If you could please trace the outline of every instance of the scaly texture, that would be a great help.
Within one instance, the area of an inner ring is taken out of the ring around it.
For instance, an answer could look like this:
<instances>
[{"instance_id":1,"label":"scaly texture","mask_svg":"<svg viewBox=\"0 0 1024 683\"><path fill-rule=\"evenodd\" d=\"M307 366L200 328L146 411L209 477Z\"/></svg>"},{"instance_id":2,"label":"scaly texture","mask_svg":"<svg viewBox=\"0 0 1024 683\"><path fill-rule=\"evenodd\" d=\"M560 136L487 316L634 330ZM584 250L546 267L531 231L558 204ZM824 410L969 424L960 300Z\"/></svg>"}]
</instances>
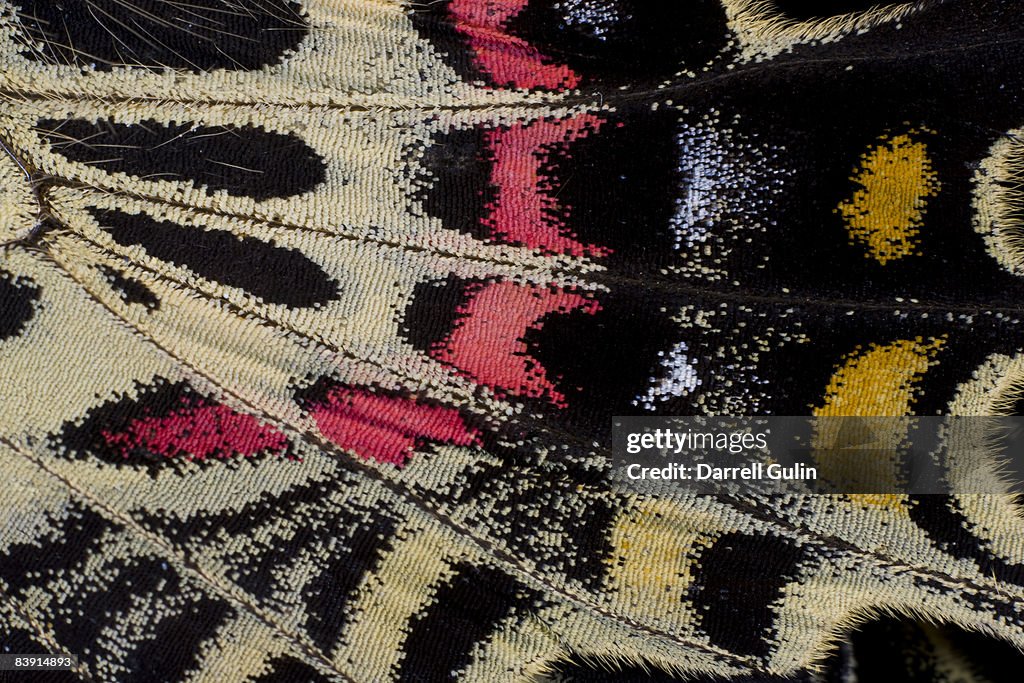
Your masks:
<instances>
[{"instance_id":1,"label":"scaly texture","mask_svg":"<svg viewBox=\"0 0 1024 683\"><path fill-rule=\"evenodd\" d=\"M66 680L171 682L631 680L761 681L1004 680L1024 662L1024 540L1021 514L1011 495L782 496L770 499L636 494L608 477L612 414L969 415L1019 413L1024 372L1022 208L1024 9L1017 0L937 0L879 5L871 0L694 0L674 3L619 0L7 0L0 4L0 402L0 649L75 654L81 664Z\"/></svg>"}]
</instances>

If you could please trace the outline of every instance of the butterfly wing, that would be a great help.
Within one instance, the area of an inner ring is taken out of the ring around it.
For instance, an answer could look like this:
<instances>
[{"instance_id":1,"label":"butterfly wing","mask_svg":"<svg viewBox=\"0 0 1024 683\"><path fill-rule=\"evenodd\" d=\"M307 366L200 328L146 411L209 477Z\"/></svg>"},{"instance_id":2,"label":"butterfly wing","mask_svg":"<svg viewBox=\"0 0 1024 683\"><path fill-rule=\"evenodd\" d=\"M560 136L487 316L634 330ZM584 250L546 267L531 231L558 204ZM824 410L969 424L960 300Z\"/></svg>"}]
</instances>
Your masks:
<instances>
[{"instance_id":1,"label":"butterfly wing","mask_svg":"<svg viewBox=\"0 0 1024 683\"><path fill-rule=\"evenodd\" d=\"M852 627L880 613L904 613L993 635L1021 646L1019 514L1008 496L747 499L637 495L609 478L607 419L614 414L991 414L1012 405L1019 379L1020 329L1015 249L1020 12L1011 2L847 4L827 17L806 2L701 1L676 9L621 2L316 2L212 0L196 3L19 0L3 11L3 225L0 441L11 490L0 551L6 629L25 648L78 655L80 677L95 680L512 680L571 671L565 660L643 664L686 675L807 677Z\"/></svg>"}]
</instances>

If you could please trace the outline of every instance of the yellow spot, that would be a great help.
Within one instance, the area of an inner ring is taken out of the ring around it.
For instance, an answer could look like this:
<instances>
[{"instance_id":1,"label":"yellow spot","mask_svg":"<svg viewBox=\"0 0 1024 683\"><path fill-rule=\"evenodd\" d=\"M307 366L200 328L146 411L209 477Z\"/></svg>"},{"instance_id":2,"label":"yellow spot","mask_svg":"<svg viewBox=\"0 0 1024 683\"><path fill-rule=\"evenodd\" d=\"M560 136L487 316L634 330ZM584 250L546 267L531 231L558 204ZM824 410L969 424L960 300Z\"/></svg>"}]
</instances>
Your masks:
<instances>
[{"instance_id":1,"label":"yellow spot","mask_svg":"<svg viewBox=\"0 0 1024 683\"><path fill-rule=\"evenodd\" d=\"M928 198L935 196L941 187L927 153L927 146L905 134L887 138L864 155L852 178L861 188L850 197L839 204L837 210L843 218L852 241L864 245L868 256L883 264L912 255L918 244Z\"/></svg>"},{"instance_id":2,"label":"yellow spot","mask_svg":"<svg viewBox=\"0 0 1024 683\"><path fill-rule=\"evenodd\" d=\"M850 494L849 497L853 502L866 506L891 510L900 510L902 507L904 496L899 494Z\"/></svg>"},{"instance_id":3,"label":"yellow spot","mask_svg":"<svg viewBox=\"0 0 1024 683\"><path fill-rule=\"evenodd\" d=\"M711 545L715 537L709 531L715 528L715 522L700 512L683 508L673 501L643 500L621 513L611 531L611 542L615 551L609 561L608 583L618 607L635 615L678 622L687 620L684 597L691 581L692 555L698 547Z\"/></svg>"},{"instance_id":4,"label":"yellow spot","mask_svg":"<svg viewBox=\"0 0 1024 683\"><path fill-rule=\"evenodd\" d=\"M927 342L919 338L912 340L899 340L883 346L871 344L867 350L859 350L848 356L844 365L834 373L827 386L823 405L815 409L814 416L908 416L913 398L914 382L927 371L935 355L944 343L943 339L931 339Z\"/></svg>"},{"instance_id":5,"label":"yellow spot","mask_svg":"<svg viewBox=\"0 0 1024 683\"><path fill-rule=\"evenodd\" d=\"M859 349L849 356L829 381L822 405L814 409L813 414L819 418L858 417L890 417L888 420L871 420L860 424L849 420L818 420L814 443L820 478L832 482L838 490L852 490L877 487L887 490L899 490L900 481L898 448L907 436L908 422L902 417L910 415L915 396L915 385L934 362L934 358L945 342L941 339L900 340L884 345L871 345L865 350ZM882 507L899 507L901 496L893 494L855 494L850 497L859 503ZM835 449L852 447L877 455L891 453L889 457L866 464L862 456L846 451L844 456L836 453Z\"/></svg>"}]
</instances>

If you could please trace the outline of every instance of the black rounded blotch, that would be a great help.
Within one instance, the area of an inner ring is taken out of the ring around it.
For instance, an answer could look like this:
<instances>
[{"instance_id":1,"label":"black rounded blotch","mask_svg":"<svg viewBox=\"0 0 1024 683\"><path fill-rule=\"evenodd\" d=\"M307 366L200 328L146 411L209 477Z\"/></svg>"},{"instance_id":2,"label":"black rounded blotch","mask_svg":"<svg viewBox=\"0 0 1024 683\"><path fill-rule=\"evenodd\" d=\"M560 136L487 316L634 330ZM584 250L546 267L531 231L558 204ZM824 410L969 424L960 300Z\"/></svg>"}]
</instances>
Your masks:
<instances>
[{"instance_id":1,"label":"black rounded blotch","mask_svg":"<svg viewBox=\"0 0 1024 683\"><path fill-rule=\"evenodd\" d=\"M103 272L111 286L118 292L125 303L132 304L140 304L149 310L158 310L160 306L160 301L156 294L140 281L118 270L107 267L102 267Z\"/></svg>"},{"instance_id":2,"label":"black rounded blotch","mask_svg":"<svg viewBox=\"0 0 1024 683\"><path fill-rule=\"evenodd\" d=\"M771 652L770 640L774 618L773 603L780 599L785 586L795 579L806 552L790 540L771 535L752 536L734 532L724 534L712 545L701 552L694 584L693 604L700 617L700 624L712 644L741 655L766 656Z\"/></svg>"},{"instance_id":3,"label":"black rounded blotch","mask_svg":"<svg viewBox=\"0 0 1024 683\"><path fill-rule=\"evenodd\" d=\"M0 341L15 337L22 332L35 313L39 296L39 288L23 278L16 277L10 273L0 270Z\"/></svg>"},{"instance_id":4,"label":"black rounded blotch","mask_svg":"<svg viewBox=\"0 0 1024 683\"><path fill-rule=\"evenodd\" d=\"M422 608L409 623L404 647L405 656L395 680L404 683L452 680L468 665L473 662L476 647L491 637L506 619L533 606L537 595L514 578L493 567L463 563L452 566L454 574L447 582L438 586L432 600ZM443 641L436 638L439 633L447 634Z\"/></svg>"},{"instance_id":5,"label":"black rounded blotch","mask_svg":"<svg viewBox=\"0 0 1024 683\"><path fill-rule=\"evenodd\" d=\"M93 122L80 119L61 120L44 119L37 122L37 130L55 152L73 162L88 164L108 172L149 179L175 181L191 181L210 192L224 191L233 196L244 196L259 200L293 196L314 190L326 177L325 163L302 139L294 135L267 131L254 126L201 126L189 123L164 124L156 121L144 121L134 124L125 124L104 120Z\"/></svg>"},{"instance_id":6,"label":"black rounded blotch","mask_svg":"<svg viewBox=\"0 0 1024 683\"><path fill-rule=\"evenodd\" d=\"M450 276L442 280L422 282L415 286L413 296L404 314L401 327L403 336L418 350L428 353L443 344L453 331L460 316L460 309L468 303L473 288L485 284L482 280L462 279Z\"/></svg>"},{"instance_id":7,"label":"black rounded blotch","mask_svg":"<svg viewBox=\"0 0 1024 683\"><path fill-rule=\"evenodd\" d=\"M316 264L299 251L278 246L250 237L241 237L222 230L188 227L171 222L157 220L145 214L130 214L114 210L94 212L94 218L122 246L139 245L151 256L179 266L187 267L200 276L227 286L239 288L266 302L297 308L305 308L335 300L339 294L339 285Z\"/></svg>"},{"instance_id":8,"label":"black rounded blotch","mask_svg":"<svg viewBox=\"0 0 1024 683\"><path fill-rule=\"evenodd\" d=\"M280 63L286 53L297 48L309 31L300 5L290 0L192 0L188 2L170 2L164 0L16 0L16 11L21 27L22 54L36 61L85 67L106 71L116 66L140 66L152 69L179 69L200 72L216 69L237 70L255 70Z\"/></svg>"}]
</instances>

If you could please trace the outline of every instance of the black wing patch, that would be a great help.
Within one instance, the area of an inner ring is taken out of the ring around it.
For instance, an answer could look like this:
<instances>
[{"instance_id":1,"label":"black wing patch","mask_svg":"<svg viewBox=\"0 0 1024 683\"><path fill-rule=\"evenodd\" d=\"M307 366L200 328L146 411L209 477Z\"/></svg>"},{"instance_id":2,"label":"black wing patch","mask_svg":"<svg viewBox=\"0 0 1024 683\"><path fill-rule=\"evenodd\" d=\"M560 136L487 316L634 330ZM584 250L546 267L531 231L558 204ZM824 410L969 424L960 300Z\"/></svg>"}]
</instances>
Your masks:
<instances>
[{"instance_id":1,"label":"black wing patch","mask_svg":"<svg viewBox=\"0 0 1024 683\"><path fill-rule=\"evenodd\" d=\"M166 124L154 121L126 124L103 120L99 121L43 119L37 122L37 130L56 153L73 162L85 163L111 173L120 173L145 180L190 181L209 192L224 191L231 196L248 197L260 201L272 198L289 197L312 191L326 179L325 161L296 135L278 133L251 126L205 126L189 123Z\"/></svg>"},{"instance_id":2,"label":"black wing patch","mask_svg":"<svg viewBox=\"0 0 1024 683\"><path fill-rule=\"evenodd\" d=\"M18 278L7 272L0 269L0 341L12 338L20 334L36 312L39 288L22 278Z\"/></svg>"},{"instance_id":3,"label":"black wing patch","mask_svg":"<svg viewBox=\"0 0 1024 683\"><path fill-rule=\"evenodd\" d=\"M713 545L701 553L695 584L696 591L693 601L699 613L700 624L713 644L741 654L765 656L771 652L770 637L774 617L771 605L782 596L783 588L794 579L806 552L787 539L773 535L753 536L737 533L728 533L719 538Z\"/></svg>"},{"instance_id":4,"label":"black wing patch","mask_svg":"<svg viewBox=\"0 0 1024 683\"><path fill-rule=\"evenodd\" d=\"M159 0L17 0L17 15L22 28L23 55L36 61L84 67L104 71L119 66L140 66L152 69L181 69L199 72L216 69L253 70L280 63L286 53L297 48L309 31L300 6L289 0L193 0L178 3Z\"/></svg>"},{"instance_id":5,"label":"black wing patch","mask_svg":"<svg viewBox=\"0 0 1024 683\"><path fill-rule=\"evenodd\" d=\"M190 269L202 277L225 285L242 289L266 302L298 308L304 308L327 303L338 298L340 285L311 260L299 251L277 246L251 237L240 237L223 230L188 227L172 222L156 220L144 214L130 214L114 210L94 212L96 218L115 241L124 246L139 245L151 256Z\"/></svg>"}]
</instances>

